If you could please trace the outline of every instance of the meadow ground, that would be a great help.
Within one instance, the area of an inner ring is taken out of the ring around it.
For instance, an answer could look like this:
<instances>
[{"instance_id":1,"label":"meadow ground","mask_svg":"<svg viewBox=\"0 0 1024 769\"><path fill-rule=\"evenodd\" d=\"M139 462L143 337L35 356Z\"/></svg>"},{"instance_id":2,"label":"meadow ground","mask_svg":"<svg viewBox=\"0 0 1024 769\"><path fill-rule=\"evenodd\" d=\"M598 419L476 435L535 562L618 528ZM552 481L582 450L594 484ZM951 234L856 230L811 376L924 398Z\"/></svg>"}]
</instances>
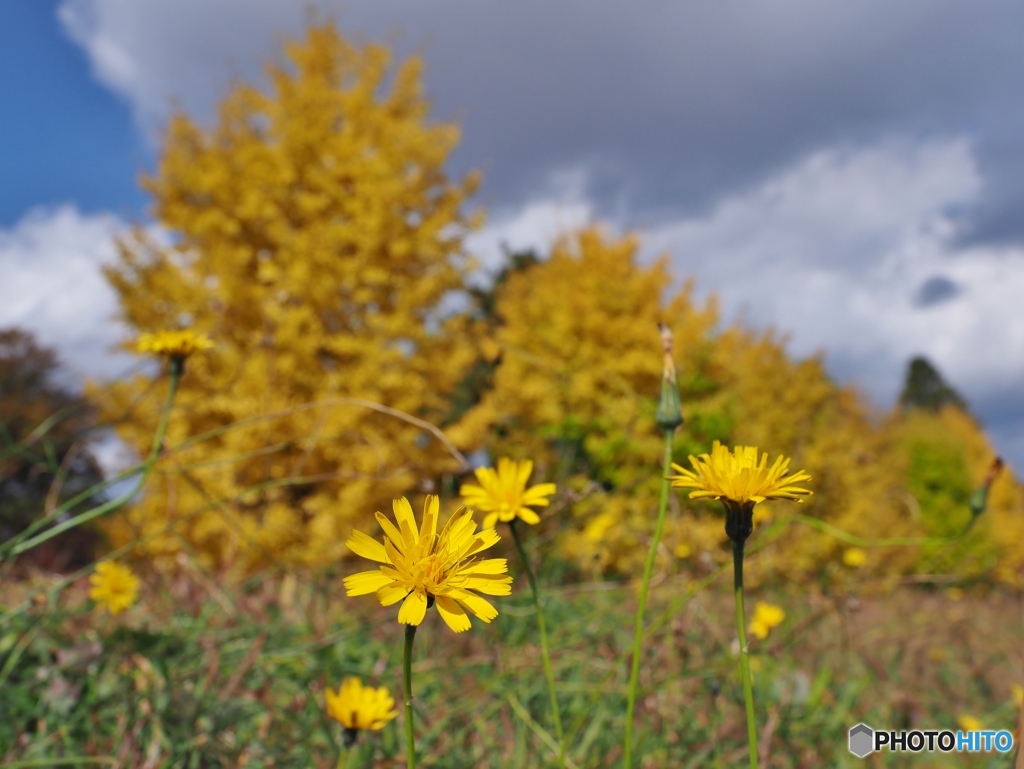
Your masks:
<instances>
[{"instance_id":1,"label":"meadow ground","mask_svg":"<svg viewBox=\"0 0 1024 769\"><path fill-rule=\"evenodd\" d=\"M392 609L382 609L373 598L346 599L338 572L306 577L264 574L232 589L224 586L184 558L175 575L145 574L141 602L120 617L110 617L91 608L84 577L65 590L55 605L42 596L53 579L40 572L4 586L7 607L37 595L29 610L5 618L0 629L0 751L5 766L223 767L404 767L402 714L380 733L363 733L352 759L341 748L341 728L323 714L324 688L354 674L390 689L401 702L402 631ZM861 720L877 727L957 728L958 719L969 715L991 729L1018 729L1013 687L1024 680L1024 602L1019 594L978 588L964 592L920 584L879 592L830 596L819 587L756 587L748 591L748 618L756 600L783 606L787 618L763 640L751 639L762 767L858 767L846 746L847 729ZM414 674L419 765L446 769L556 767L546 686L528 589L514 562L517 585L512 597L498 601L500 617L455 636L432 611L417 635ZM682 576L656 576L649 607L636 735L642 767L719 767L746 765L746 726L737 663L730 573L702 585ZM635 603L634 585L601 580L545 589L559 697L574 766L619 767ZM1012 756L993 754L884 755L868 759L867 765L1009 767Z\"/></svg>"}]
</instances>

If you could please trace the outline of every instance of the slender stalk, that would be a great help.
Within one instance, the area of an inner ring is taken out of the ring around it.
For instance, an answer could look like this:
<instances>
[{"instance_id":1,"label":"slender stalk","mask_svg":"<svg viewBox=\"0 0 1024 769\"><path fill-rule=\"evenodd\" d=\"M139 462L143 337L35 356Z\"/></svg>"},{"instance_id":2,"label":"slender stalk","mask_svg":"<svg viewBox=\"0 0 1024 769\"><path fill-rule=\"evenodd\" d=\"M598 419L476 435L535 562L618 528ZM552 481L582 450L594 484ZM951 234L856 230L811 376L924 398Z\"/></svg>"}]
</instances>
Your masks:
<instances>
[{"instance_id":1,"label":"slender stalk","mask_svg":"<svg viewBox=\"0 0 1024 769\"><path fill-rule=\"evenodd\" d=\"M167 398L162 411L149 456L141 466L141 474L135 486L123 495L62 522L25 541L20 542L9 550L12 555L20 554L68 530L121 507L133 499L143 488L156 463L165 435L170 413L183 370L183 361L172 360L170 366L171 380Z\"/></svg>"},{"instance_id":2,"label":"slender stalk","mask_svg":"<svg viewBox=\"0 0 1024 769\"><path fill-rule=\"evenodd\" d=\"M517 519L513 519L509 524L521 560L530 585L537 616L542 650L542 656L548 687L554 724L559 745L559 762L561 767L565 769L566 763L566 750L560 712L556 694L554 676L550 656L544 613L539 598L539 594L535 578L521 540L517 526Z\"/></svg>"},{"instance_id":3,"label":"slender stalk","mask_svg":"<svg viewBox=\"0 0 1024 769\"><path fill-rule=\"evenodd\" d=\"M669 476L671 469L674 427L664 430L664 454L661 490L657 520L651 545L645 565L636 615L635 631L626 715L624 750L624 769L632 769L632 734L642 648L644 620L649 585L666 515L670 486Z\"/></svg>"},{"instance_id":4,"label":"slender stalk","mask_svg":"<svg viewBox=\"0 0 1024 769\"><path fill-rule=\"evenodd\" d=\"M403 668L405 717L407 750L407 769L415 769L415 742L412 700L413 700L411 667L413 646L417 625L406 625Z\"/></svg>"},{"instance_id":5,"label":"slender stalk","mask_svg":"<svg viewBox=\"0 0 1024 769\"><path fill-rule=\"evenodd\" d=\"M338 761L336 765L336 769L355 769L359 763L358 758L360 751L358 744L354 743L340 753Z\"/></svg>"},{"instance_id":6,"label":"slender stalk","mask_svg":"<svg viewBox=\"0 0 1024 769\"><path fill-rule=\"evenodd\" d=\"M748 737L751 769L758 769L758 756L756 726L749 659L749 653L745 627L744 595L743 590L743 571L744 541L737 542L733 541L734 563L734 582L737 630L740 646L740 667L745 701L748 730Z\"/></svg>"}]
</instances>

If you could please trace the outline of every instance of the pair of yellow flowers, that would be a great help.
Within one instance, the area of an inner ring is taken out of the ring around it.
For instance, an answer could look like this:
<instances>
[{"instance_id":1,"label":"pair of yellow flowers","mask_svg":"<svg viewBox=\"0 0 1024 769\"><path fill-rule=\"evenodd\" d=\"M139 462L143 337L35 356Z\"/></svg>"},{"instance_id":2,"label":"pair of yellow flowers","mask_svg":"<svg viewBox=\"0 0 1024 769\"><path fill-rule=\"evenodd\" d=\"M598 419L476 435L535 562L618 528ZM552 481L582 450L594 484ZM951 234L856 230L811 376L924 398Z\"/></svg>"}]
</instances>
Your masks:
<instances>
[{"instance_id":1,"label":"pair of yellow flowers","mask_svg":"<svg viewBox=\"0 0 1024 769\"><path fill-rule=\"evenodd\" d=\"M345 577L344 584L349 597L374 593L383 607L402 602L397 619L401 624L420 625L429 607L435 605L444 622L457 634L470 629L469 613L488 623L498 614L496 608L477 593L493 596L510 595L512 582L505 558L479 559L475 557L500 539L494 524L519 519L528 524L537 524L540 518L531 507L546 506L557 487L549 482L527 488L533 462L501 459L497 469L482 468L475 470L479 485L464 485L460 492L467 505L454 514L438 535L439 499L435 496L427 496L421 522L418 526L410 504L404 497L393 501L394 523L379 511L375 515L385 535L382 542L356 530L345 543L354 553L381 564L377 569ZM811 477L802 471L786 475L790 460L781 456L769 468L767 454L760 455L755 447L737 447L733 452L716 441L711 453L689 458L693 471L674 464L673 486L693 489L689 497L722 499L728 503L748 508L768 499L798 499L813 492L797 485ZM472 507L484 512L483 527L478 533Z\"/></svg>"},{"instance_id":2,"label":"pair of yellow flowers","mask_svg":"<svg viewBox=\"0 0 1024 769\"><path fill-rule=\"evenodd\" d=\"M475 471L479 485L465 484L459 492L468 506L456 511L438 535L439 498L427 496L421 522L417 525L410 503L404 497L393 501L394 523L378 511L375 515L385 535L381 542L355 530L345 543L355 554L381 564L377 569L354 574L343 580L349 597L374 593L383 607L402 602L397 619L403 624L420 625L429 607L435 605L444 622L457 634L470 629L470 613L487 623L497 616L497 610L477 593L495 596L508 595L512 588L505 558L479 559L474 557L501 539L494 527L498 521L537 524L540 518L532 508L547 506L557 487L549 483L527 487L534 463L500 459L497 470L483 467ZM766 499L797 499L812 492L796 485L811 478L803 471L787 475L789 460L780 456L769 469L766 457L752 447L737 447L733 452L716 441L711 453L689 458L693 471L674 464L673 486L694 489L689 497L724 499L727 503L749 508ZM327 712L345 727L347 741L362 729L378 730L395 717L394 701L385 688L364 687L358 678L347 678L338 691L326 690ZM785 617L781 608L759 604L751 631L762 638ZM478 532L471 507L484 513L482 529Z\"/></svg>"}]
</instances>

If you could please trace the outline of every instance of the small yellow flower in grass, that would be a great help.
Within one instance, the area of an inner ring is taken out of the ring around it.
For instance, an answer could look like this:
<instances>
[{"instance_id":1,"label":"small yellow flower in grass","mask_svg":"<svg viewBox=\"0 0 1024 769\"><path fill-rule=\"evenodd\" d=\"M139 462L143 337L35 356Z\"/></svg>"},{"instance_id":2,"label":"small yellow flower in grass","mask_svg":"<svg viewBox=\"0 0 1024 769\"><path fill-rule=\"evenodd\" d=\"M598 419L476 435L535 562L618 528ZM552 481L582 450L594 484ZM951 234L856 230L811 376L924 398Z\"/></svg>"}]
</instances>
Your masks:
<instances>
[{"instance_id":1,"label":"small yellow flower in grass","mask_svg":"<svg viewBox=\"0 0 1024 769\"><path fill-rule=\"evenodd\" d=\"M853 547L845 550L842 557L843 563L847 566L853 568L858 568L864 565L867 561L867 555L865 551L859 548Z\"/></svg>"},{"instance_id":2,"label":"small yellow flower in grass","mask_svg":"<svg viewBox=\"0 0 1024 769\"><path fill-rule=\"evenodd\" d=\"M1017 708L1024 707L1024 687L1018 684L1014 684L1012 687L1012 701Z\"/></svg>"},{"instance_id":3,"label":"small yellow flower in grass","mask_svg":"<svg viewBox=\"0 0 1024 769\"><path fill-rule=\"evenodd\" d=\"M466 484L461 487L460 494L468 505L486 514L482 523L483 528L492 528L498 521L511 522L517 517L527 524L533 525L539 523L540 518L530 507L543 507L549 505L548 497L557 492L556 484L544 483L527 488L527 484L534 465L531 460L516 461L502 457L498 463L498 468L477 468L475 473L480 485Z\"/></svg>"},{"instance_id":4,"label":"small yellow flower in grass","mask_svg":"<svg viewBox=\"0 0 1024 769\"><path fill-rule=\"evenodd\" d=\"M345 729L344 739L346 747L350 747L355 741L359 731L368 730L381 730L388 722L397 717L397 713L394 709L395 701L386 688L375 688L364 686L358 677L347 677L336 693L328 687L325 692L327 714L341 724Z\"/></svg>"},{"instance_id":5,"label":"small yellow flower in grass","mask_svg":"<svg viewBox=\"0 0 1024 769\"><path fill-rule=\"evenodd\" d=\"M786 475L791 459L780 456L769 468L767 453L759 455L757 447L737 446L733 452L715 440L711 453L688 457L694 470L688 470L677 464L671 464L677 474L669 477L674 487L695 489L688 494L691 499L712 498L722 500L727 512L726 529L729 536L734 542L743 542L750 535L753 525L753 507L764 500L784 499L802 501L800 497L814 493L796 484L809 480L811 476L802 471Z\"/></svg>"},{"instance_id":6,"label":"small yellow flower in grass","mask_svg":"<svg viewBox=\"0 0 1024 769\"><path fill-rule=\"evenodd\" d=\"M168 359L182 361L194 353L209 349L214 346L212 341L206 336L191 330L166 330L153 333L145 333L140 336L137 345L137 352L162 356Z\"/></svg>"},{"instance_id":7,"label":"small yellow flower in grass","mask_svg":"<svg viewBox=\"0 0 1024 769\"><path fill-rule=\"evenodd\" d=\"M750 633L760 639L766 638L772 629L782 623L785 618L785 612L781 607L763 602L758 602L755 608L755 612L749 627Z\"/></svg>"},{"instance_id":8,"label":"small yellow flower in grass","mask_svg":"<svg viewBox=\"0 0 1024 769\"><path fill-rule=\"evenodd\" d=\"M984 723L977 718L968 714L961 714L957 720L958 724L963 731L979 731L984 730Z\"/></svg>"},{"instance_id":9,"label":"small yellow flower in grass","mask_svg":"<svg viewBox=\"0 0 1024 769\"><path fill-rule=\"evenodd\" d=\"M90 586L89 597L112 615L117 615L129 608L136 602L138 596L139 580L128 567L114 562L107 561L100 563L96 566L95 573L90 576Z\"/></svg>"},{"instance_id":10,"label":"small yellow flower in grass","mask_svg":"<svg viewBox=\"0 0 1024 769\"><path fill-rule=\"evenodd\" d=\"M499 613L492 605L473 591L498 596L511 594L512 577L506 576L507 560L503 558L477 560L473 557L501 539L494 528L484 528L477 534L472 510L463 507L451 516L439 535L437 531L439 504L437 496L426 496L422 524L418 528L410 504L405 497L394 500L393 506L397 527L379 511L375 515L385 534L383 544L359 531L354 531L345 544L356 554L382 564L377 570L358 573L345 578L344 583L348 597L375 593L382 606L389 606L403 600L398 617L400 623L417 626L422 622L429 607L435 604L443 620L456 634L468 630L471 625L467 610L485 622L490 622Z\"/></svg>"}]
</instances>

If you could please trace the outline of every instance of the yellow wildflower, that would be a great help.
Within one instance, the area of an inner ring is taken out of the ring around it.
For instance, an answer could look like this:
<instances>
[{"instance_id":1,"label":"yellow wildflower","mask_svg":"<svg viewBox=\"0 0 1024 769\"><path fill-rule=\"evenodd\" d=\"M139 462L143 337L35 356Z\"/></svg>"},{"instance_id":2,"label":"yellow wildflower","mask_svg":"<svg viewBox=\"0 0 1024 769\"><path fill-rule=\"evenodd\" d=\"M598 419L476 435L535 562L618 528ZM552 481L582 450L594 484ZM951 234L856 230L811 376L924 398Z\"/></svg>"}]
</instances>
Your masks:
<instances>
[{"instance_id":1,"label":"yellow wildflower","mask_svg":"<svg viewBox=\"0 0 1024 769\"><path fill-rule=\"evenodd\" d=\"M139 586L139 580L128 567L114 562L107 561L97 564L94 574L90 575L90 586L89 597L112 615L118 615L133 605L137 601Z\"/></svg>"},{"instance_id":2,"label":"yellow wildflower","mask_svg":"<svg viewBox=\"0 0 1024 769\"><path fill-rule=\"evenodd\" d=\"M693 488L689 495L691 499L708 498L721 499L726 509L726 533L736 546L741 547L753 530L753 510L755 505L766 500L785 499L800 501L800 497L813 493L797 484L810 479L810 475L802 471L786 475L790 459L779 456L769 469L767 452L760 456L757 447L737 446L733 452L715 440L711 453L688 457L694 470L688 470L677 464L671 464L677 475L669 476L673 487Z\"/></svg>"},{"instance_id":3,"label":"yellow wildflower","mask_svg":"<svg viewBox=\"0 0 1024 769\"><path fill-rule=\"evenodd\" d=\"M768 499L787 499L801 501L798 497L813 494L810 490L794 485L812 478L802 471L787 476L786 472L791 460L780 455L771 468L767 467L767 452L759 457L757 447L737 446L733 452L715 440L711 455L703 454L698 458L691 455L689 459L694 470L690 471L673 462L672 468L679 474L671 477L673 487L688 487L696 489L689 494L691 499L704 498L724 499L741 505L747 503L757 504Z\"/></svg>"},{"instance_id":4,"label":"yellow wildflower","mask_svg":"<svg viewBox=\"0 0 1024 769\"><path fill-rule=\"evenodd\" d=\"M963 731L979 731L984 730L984 723L977 718L968 714L961 714L958 718L958 724Z\"/></svg>"},{"instance_id":5,"label":"yellow wildflower","mask_svg":"<svg viewBox=\"0 0 1024 769\"><path fill-rule=\"evenodd\" d=\"M354 574L343 579L348 596L357 596L375 593L382 606L389 606L403 600L398 617L400 623L419 626L428 608L435 604L445 623L456 633L467 631L471 625L466 610L488 623L499 613L490 603L472 591L498 596L511 594L512 577L506 576L507 560L503 558L478 560L471 557L494 545L500 538L495 528L484 528L477 534L472 510L463 507L453 514L439 536L437 532L439 499L429 494L425 500L422 524L418 527L410 504L405 497L394 500L393 506L397 527L379 511L374 515L385 533L383 544L355 530L345 543L356 555L384 564L376 570Z\"/></svg>"},{"instance_id":6,"label":"yellow wildflower","mask_svg":"<svg viewBox=\"0 0 1024 769\"><path fill-rule=\"evenodd\" d=\"M549 505L548 497L556 492L556 484L544 483L527 488L527 484L534 465L531 460L516 461L503 457L498 463L498 469L488 468L479 468L474 472L481 485L468 484L461 487L460 494L468 505L486 514L482 523L483 529L494 527L497 521L510 522L518 518L531 525L539 523L540 518L529 506L541 507Z\"/></svg>"},{"instance_id":7,"label":"yellow wildflower","mask_svg":"<svg viewBox=\"0 0 1024 769\"><path fill-rule=\"evenodd\" d=\"M865 551L859 548L853 547L845 550L842 557L843 563L847 566L853 568L858 568L864 565L867 561L867 555Z\"/></svg>"},{"instance_id":8,"label":"yellow wildflower","mask_svg":"<svg viewBox=\"0 0 1024 769\"><path fill-rule=\"evenodd\" d=\"M1014 684L1012 687L1012 700L1016 707L1024 707L1024 687L1018 684Z\"/></svg>"},{"instance_id":9,"label":"yellow wildflower","mask_svg":"<svg viewBox=\"0 0 1024 769\"><path fill-rule=\"evenodd\" d=\"M154 333L143 333L139 338L137 345L137 352L159 355L169 359L182 361L194 353L212 348L214 343L206 336L191 330L164 330Z\"/></svg>"},{"instance_id":10,"label":"yellow wildflower","mask_svg":"<svg viewBox=\"0 0 1024 769\"><path fill-rule=\"evenodd\" d=\"M773 628L782 623L785 618L785 611L780 607L775 605L762 602L758 602L755 608L755 613L749 627L750 633L760 639L766 638L771 630Z\"/></svg>"},{"instance_id":11,"label":"yellow wildflower","mask_svg":"<svg viewBox=\"0 0 1024 769\"><path fill-rule=\"evenodd\" d=\"M395 701L386 688L375 688L364 686L358 677L347 677L336 693L328 687L325 692L327 714L341 724L345 729L345 744L350 747L355 741L358 731L365 730L380 730L398 714L394 709Z\"/></svg>"}]
</instances>

